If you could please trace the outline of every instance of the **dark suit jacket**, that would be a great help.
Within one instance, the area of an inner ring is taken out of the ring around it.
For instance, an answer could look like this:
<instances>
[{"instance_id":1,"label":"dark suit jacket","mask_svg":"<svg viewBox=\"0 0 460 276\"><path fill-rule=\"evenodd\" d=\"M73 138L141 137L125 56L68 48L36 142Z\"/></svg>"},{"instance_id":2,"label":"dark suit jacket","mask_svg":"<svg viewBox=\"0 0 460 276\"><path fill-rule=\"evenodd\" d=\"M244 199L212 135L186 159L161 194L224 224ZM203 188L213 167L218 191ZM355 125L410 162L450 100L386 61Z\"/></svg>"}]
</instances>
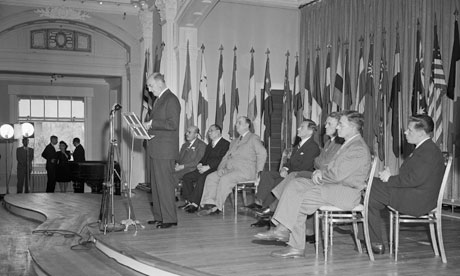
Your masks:
<instances>
[{"instance_id":1,"label":"dark suit jacket","mask_svg":"<svg viewBox=\"0 0 460 276\"><path fill-rule=\"evenodd\" d=\"M178 156L179 140L179 123L181 107L178 99L168 88L155 102L149 120L152 120L152 124L148 132L150 135L154 135L154 137L148 141L148 152L150 157L154 159L171 159L176 160Z\"/></svg>"},{"instance_id":2,"label":"dark suit jacket","mask_svg":"<svg viewBox=\"0 0 460 276\"><path fill-rule=\"evenodd\" d=\"M57 163L57 153L53 145L51 143L47 145L42 153L42 157L47 160L46 165L47 169L48 168L51 166L55 166Z\"/></svg>"},{"instance_id":3,"label":"dark suit jacket","mask_svg":"<svg viewBox=\"0 0 460 276\"><path fill-rule=\"evenodd\" d=\"M212 172L216 171L223 157L227 152L229 148L230 143L222 137L215 146L213 149L212 145L212 141L207 145L205 153L203 157L200 161L201 164L210 166L210 169L206 172Z\"/></svg>"},{"instance_id":4,"label":"dark suit jacket","mask_svg":"<svg viewBox=\"0 0 460 276\"><path fill-rule=\"evenodd\" d=\"M32 167L32 163L34 156L34 151L33 149L28 147L27 150L23 147L19 147L16 151L17 162L17 168L20 169L27 169L27 167L30 171Z\"/></svg>"},{"instance_id":5,"label":"dark suit jacket","mask_svg":"<svg viewBox=\"0 0 460 276\"><path fill-rule=\"evenodd\" d=\"M182 146L179 155L179 159L175 161L180 165L184 165L184 169L175 173L179 179L185 174L189 172L194 171L199 162L205 153L206 145L203 141L197 138L191 146L189 142L185 142Z\"/></svg>"},{"instance_id":6,"label":"dark suit jacket","mask_svg":"<svg viewBox=\"0 0 460 276\"><path fill-rule=\"evenodd\" d=\"M75 149L73 153L73 157L74 161L78 162L85 161L85 151L82 145L80 143Z\"/></svg>"},{"instance_id":7,"label":"dark suit jacket","mask_svg":"<svg viewBox=\"0 0 460 276\"><path fill-rule=\"evenodd\" d=\"M318 144L314 141L312 137L306 141L300 148L294 147L293 151L290 158L283 166L287 168L289 172L302 171L314 171L314 159L320 154L320 150Z\"/></svg>"},{"instance_id":8,"label":"dark suit jacket","mask_svg":"<svg viewBox=\"0 0 460 276\"><path fill-rule=\"evenodd\" d=\"M398 175L391 176L387 183L390 190L390 206L405 214L416 216L424 215L436 207L437 199L445 168L444 163L444 159L440 150L430 138L424 142L417 148L413 151L412 155L403 162Z\"/></svg>"}]
</instances>

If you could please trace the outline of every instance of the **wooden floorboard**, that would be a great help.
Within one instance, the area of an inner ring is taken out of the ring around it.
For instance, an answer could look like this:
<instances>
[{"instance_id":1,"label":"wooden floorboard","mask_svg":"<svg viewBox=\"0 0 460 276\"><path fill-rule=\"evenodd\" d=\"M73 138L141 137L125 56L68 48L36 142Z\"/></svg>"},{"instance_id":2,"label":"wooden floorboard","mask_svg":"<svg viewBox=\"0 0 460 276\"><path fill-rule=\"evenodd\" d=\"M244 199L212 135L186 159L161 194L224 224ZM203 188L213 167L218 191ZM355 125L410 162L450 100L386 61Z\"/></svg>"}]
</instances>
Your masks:
<instances>
[{"instance_id":1,"label":"wooden floorboard","mask_svg":"<svg viewBox=\"0 0 460 276\"><path fill-rule=\"evenodd\" d=\"M443 218L443 230L448 264L443 264L439 257L435 257L424 226L406 227L401 228L400 252L397 264L388 254L376 256L376 262L370 262L366 253L360 254L355 250L355 246L346 226L334 232L334 244L326 265L322 255L316 258L313 245L308 245L305 254L305 258L295 259L279 259L271 257L269 253L274 250L280 249L285 245L275 242L262 242L254 239L253 235L264 229L249 227L254 220L250 213L240 212L235 220L233 210L228 201L225 215L201 217L178 210L179 226L168 229L157 229L145 223L152 218L148 194L135 190L133 201L135 216L146 227L135 232L132 226L128 232L117 232L102 234L96 226L88 228L87 224L96 221L99 213L100 195L82 194L46 194L8 195L6 201L24 208L34 209L44 213L48 219L37 229L72 229L77 232L89 229L97 240L141 262L159 267L169 266L170 270L180 275L200 275L200 273L214 275L239 275L258 276L281 275L445 275L460 275L460 220ZM117 196L115 206L115 222L127 218L127 202ZM61 249L67 246L71 246L72 242L63 238L59 241L63 247L51 254L64 254ZM85 268L85 276L91 269L90 265ZM46 247L42 250L52 250ZM39 246L40 237L36 244Z\"/></svg>"}]
</instances>

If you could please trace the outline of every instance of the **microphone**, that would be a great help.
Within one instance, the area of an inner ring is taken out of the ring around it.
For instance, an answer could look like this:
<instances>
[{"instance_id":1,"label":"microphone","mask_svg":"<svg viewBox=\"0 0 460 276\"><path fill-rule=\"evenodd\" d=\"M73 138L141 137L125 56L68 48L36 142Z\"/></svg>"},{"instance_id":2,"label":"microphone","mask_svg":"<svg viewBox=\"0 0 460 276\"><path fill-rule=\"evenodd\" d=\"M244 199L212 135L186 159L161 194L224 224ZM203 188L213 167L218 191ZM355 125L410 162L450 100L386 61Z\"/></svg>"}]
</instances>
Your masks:
<instances>
[{"instance_id":1,"label":"microphone","mask_svg":"<svg viewBox=\"0 0 460 276\"><path fill-rule=\"evenodd\" d=\"M121 109L122 109L122 107L119 103L115 103L112 108L110 114L112 114Z\"/></svg>"}]
</instances>

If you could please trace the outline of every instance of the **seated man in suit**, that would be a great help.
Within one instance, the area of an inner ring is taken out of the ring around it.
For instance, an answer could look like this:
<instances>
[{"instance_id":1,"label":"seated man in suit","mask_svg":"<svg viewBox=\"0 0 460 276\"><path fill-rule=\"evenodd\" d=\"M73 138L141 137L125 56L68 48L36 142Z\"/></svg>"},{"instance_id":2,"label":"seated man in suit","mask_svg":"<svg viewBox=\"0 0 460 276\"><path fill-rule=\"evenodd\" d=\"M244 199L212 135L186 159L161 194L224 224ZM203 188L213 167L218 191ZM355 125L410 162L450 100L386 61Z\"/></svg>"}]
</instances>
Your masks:
<instances>
[{"instance_id":1,"label":"seated man in suit","mask_svg":"<svg viewBox=\"0 0 460 276\"><path fill-rule=\"evenodd\" d=\"M408 143L416 145L415 149L411 155L403 162L397 175L392 175L388 168L379 173L379 178L375 178L373 186L370 194L369 205L369 226L373 252L377 254L383 254L385 250L382 237L381 230L382 221L381 212L386 206L390 206L400 212L408 215L417 216L424 215L436 207L439 192L445 168L444 161L441 151L431 139L431 135L434 128L434 124L432 118L424 114L412 116L409 120L408 127L404 133Z\"/></svg>"},{"instance_id":2,"label":"seated man in suit","mask_svg":"<svg viewBox=\"0 0 460 276\"><path fill-rule=\"evenodd\" d=\"M183 176L183 186L182 195L185 200L185 204L179 207L190 213L195 213L200 205L206 177L211 173L216 171L225 154L227 153L230 143L222 137L222 130L220 126L216 125L211 125L208 131L208 135L211 142L207 145L204 156L199 162L194 171L188 173Z\"/></svg>"},{"instance_id":3,"label":"seated man in suit","mask_svg":"<svg viewBox=\"0 0 460 276\"><path fill-rule=\"evenodd\" d=\"M237 118L236 129L240 136L232 141L229 149L218 167L217 171L212 173L207 176L201 202L202 210L198 212L198 215L208 215L212 213L218 213L222 210L226 199L238 182L252 180L256 178L257 174L263 170L267 155L266 150L260 140L259 136L249 131L251 124L250 119L244 116Z\"/></svg>"},{"instance_id":4,"label":"seated man in suit","mask_svg":"<svg viewBox=\"0 0 460 276\"><path fill-rule=\"evenodd\" d=\"M297 136L301 139L299 145L293 148L289 158L286 163L283 164L278 172L272 171L265 171L261 172L258 190L257 190L255 203L247 207L253 207L254 209L261 208L266 209L275 199L271 193L271 190L290 174L292 178L299 171L313 171L314 167L314 159L319 155L320 151L319 147L312 137L317 129L316 123L311 120L305 119L297 130Z\"/></svg>"},{"instance_id":5,"label":"seated man in suit","mask_svg":"<svg viewBox=\"0 0 460 276\"><path fill-rule=\"evenodd\" d=\"M190 172L194 170L202 157L205 153L206 145L202 140L198 138L199 133L199 129L195 126L190 126L187 130L185 135L186 141L182 146L179 154L179 158L176 162L175 166L175 170L173 173L176 185L180 181L185 174Z\"/></svg>"},{"instance_id":6,"label":"seated man in suit","mask_svg":"<svg viewBox=\"0 0 460 276\"><path fill-rule=\"evenodd\" d=\"M369 172L371 159L369 148L360 135L364 120L363 115L355 111L344 111L337 127L339 136L345 139L344 143L328 165L323 170L317 170L312 174L311 179L305 178L298 178L288 183L282 194L272 221L277 227L266 232L258 233L255 237L259 239L287 241L288 245L285 249L272 252L271 256L286 258L300 257L304 255L305 243L305 221L308 215L312 214L320 207L324 205L331 205L346 209L352 208L360 203L361 195L361 190L366 186L365 182Z\"/></svg>"}]
</instances>

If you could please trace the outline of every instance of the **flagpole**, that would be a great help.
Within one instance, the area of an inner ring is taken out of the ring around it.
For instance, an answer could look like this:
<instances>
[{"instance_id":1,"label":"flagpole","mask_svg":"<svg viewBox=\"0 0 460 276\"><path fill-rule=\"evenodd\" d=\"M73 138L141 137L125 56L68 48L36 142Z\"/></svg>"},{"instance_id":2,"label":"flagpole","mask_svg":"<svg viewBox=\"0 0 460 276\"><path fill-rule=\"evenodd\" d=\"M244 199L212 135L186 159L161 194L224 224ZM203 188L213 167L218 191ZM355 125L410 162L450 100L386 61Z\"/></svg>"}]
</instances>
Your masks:
<instances>
[{"instance_id":1,"label":"flagpole","mask_svg":"<svg viewBox=\"0 0 460 276\"><path fill-rule=\"evenodd\" d=\"M398 163L397 169L398 168L399 169L401 163L402 153L401 147L402 147L401 131L402 121L402 110L401 108L403 104L402 101L401 87L401 83L400 56L400 52L398 52L399 71L400 77L399 84L399 88L397 96L398 98L398 128L397 132L398 136L398 147L399 155L397 159ZM397 44L398 50L400 46L399 43L400 43L399 38L399 20L396 25Z\"/></svg>"}]
</instances>

